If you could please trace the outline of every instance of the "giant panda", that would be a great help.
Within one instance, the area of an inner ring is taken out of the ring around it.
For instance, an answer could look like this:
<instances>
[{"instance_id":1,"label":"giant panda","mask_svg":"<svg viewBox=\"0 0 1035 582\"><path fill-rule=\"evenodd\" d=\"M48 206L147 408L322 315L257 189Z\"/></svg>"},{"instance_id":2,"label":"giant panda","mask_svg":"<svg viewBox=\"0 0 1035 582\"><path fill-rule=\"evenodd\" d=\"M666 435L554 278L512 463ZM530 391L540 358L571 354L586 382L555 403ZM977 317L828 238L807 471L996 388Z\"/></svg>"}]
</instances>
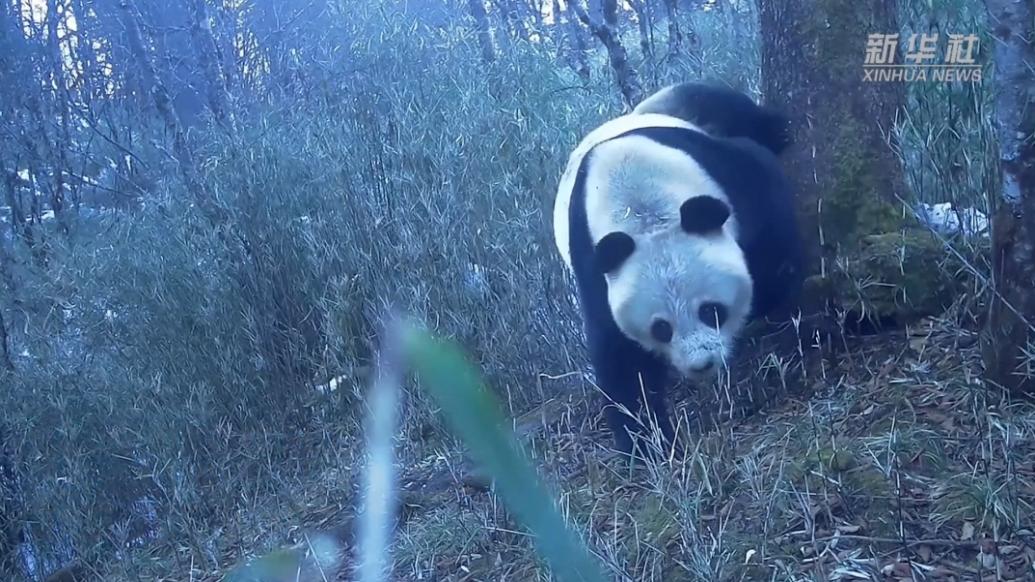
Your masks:
<instances>
[{"instance_id":1,"label":"giant panda","mask_svg":"<svg viewBox=\"0 0 1035 582\"><path fill-rule=\"evenodd\" d=\"M584 137L570 155L556 193L553 221L556 248L573 276L582 315L589 357L597 385L609 399L604 414L619 451L642 457L658 449L645 443L674 445L674 430L665 405L665 391L673 373L696 382L710 380L729 363L735 341L748 321L764 317L791 304L800 290L802 265L792 191L775 158L789 143L789 124L784 116L762 107L742 93L713 84L685 83L669 86L648 97L630 113L607 121ZM642 415L645 401L651 415Z\"/></svg>"}]
</instances>

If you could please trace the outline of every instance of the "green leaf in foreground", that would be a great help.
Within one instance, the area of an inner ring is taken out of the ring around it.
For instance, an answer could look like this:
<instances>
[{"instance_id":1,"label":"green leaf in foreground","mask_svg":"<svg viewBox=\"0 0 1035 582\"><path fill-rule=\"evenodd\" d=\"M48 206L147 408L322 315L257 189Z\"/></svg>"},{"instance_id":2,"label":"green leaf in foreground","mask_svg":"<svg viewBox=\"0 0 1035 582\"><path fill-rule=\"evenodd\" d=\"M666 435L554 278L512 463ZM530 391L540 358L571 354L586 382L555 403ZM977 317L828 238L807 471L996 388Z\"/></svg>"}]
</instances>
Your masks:
<instances>
[{"instance_id":1,"label":"green leaf in foreground","mask_svg":"<svg viewBox=\"0 0 1035 582\"><path fill-rule=\"evenodd\" d=\"M505 418L497 401L482 383L475 369L454 345L432 337L421 331L410 329L405 335L405 351L407 358L422 381L422 385L440 405L453 432L462 438L475 460L487 470L494 480L496 489L508 506L535 536L538 552L547 560L557 578L568 581L605 581L599 564L564 521L510 431L505 429Z\"/></svg>"}]
</instances>

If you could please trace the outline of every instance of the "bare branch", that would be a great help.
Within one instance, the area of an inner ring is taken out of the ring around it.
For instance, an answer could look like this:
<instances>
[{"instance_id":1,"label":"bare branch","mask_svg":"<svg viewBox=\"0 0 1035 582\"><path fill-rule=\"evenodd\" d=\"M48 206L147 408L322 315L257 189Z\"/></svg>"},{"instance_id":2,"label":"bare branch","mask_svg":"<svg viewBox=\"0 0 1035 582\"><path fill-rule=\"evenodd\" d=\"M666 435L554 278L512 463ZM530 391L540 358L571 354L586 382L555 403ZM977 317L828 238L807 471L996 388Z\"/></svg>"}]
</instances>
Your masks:
<instances>
[{"instance_id":1,"label":"bare branch","mask_svg":"<svg viewBox=\"0 0 1035 582\"><path fill-rule=\"evenodd\" d=\"M636 71L629 62L627 51L621 43L616 33L617 21L615 0L604 0L604 23L595 21L577 1L570 2L570 6L577 16L601 42L607 50L610 64L615 73L617 83L625 101L629 106L633 106L641 101L643 96L643 89Z\"/></svg>"}]
</instances>

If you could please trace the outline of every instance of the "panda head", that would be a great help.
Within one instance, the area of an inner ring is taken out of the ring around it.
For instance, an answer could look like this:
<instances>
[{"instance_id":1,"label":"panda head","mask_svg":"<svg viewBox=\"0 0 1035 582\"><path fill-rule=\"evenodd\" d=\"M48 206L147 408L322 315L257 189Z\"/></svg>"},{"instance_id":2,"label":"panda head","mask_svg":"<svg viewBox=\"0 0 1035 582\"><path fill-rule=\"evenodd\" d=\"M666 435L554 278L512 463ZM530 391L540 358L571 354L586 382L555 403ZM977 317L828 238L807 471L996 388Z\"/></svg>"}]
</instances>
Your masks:
<instances>
[{"instance_id":1,"label":"panda head","mask_svg":"<svg viewBox=\"0 0 1035 582\"><path fill-rule=\"evenodd\" d=\"M721 235L701 235L682 233L659 233L636 238L622 231L615 231L605 236L596 246L594 260L607 279L609 308L618 330L647 350L662 356L678 372L692 378L709 377L725 365L733 342L747 320L752 294L751 280L739 247L724 240Z\"/></svg>"},{"instance_id":2,"label":"panda head","mask_svg":"<svg viewBox=\"0 0 1035 582\"><path fill-rule=\"evenodd\" d=\"M591 155L586 177L588 222L593 245L593 268L606 279L608 307L620 332L646 349L663 357L675 370L691 378L709 377L725 365L734 340L748 319L752 300L752 282L743 253L736 240L737 224L723 190L695 160L682 151L662 145L641 136L625 136L598 145Z\"/></svg>"}]
</instances>

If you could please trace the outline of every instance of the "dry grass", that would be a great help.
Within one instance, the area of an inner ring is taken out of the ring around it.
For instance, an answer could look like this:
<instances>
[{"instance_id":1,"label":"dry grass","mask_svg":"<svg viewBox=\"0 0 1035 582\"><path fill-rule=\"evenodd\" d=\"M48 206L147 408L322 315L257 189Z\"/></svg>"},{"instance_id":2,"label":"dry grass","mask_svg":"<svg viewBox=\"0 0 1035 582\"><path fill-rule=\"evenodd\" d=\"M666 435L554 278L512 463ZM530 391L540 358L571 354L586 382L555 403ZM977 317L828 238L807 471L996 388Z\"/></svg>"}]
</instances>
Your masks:
<instances>
[{"instance_id":1,"label":"dry grass","mask_svg":"<svg viewBox=\"0 0 1035 582\"><path fill-rule=\"evenodd\" d=\"M1015 403L984 388L977 379L978 364L974 336L952 322L931 319L912 329L848 340L849 354L823 372L811 361L816 391L809 399L791 396L766 412L731 421L692 437L682 456L656 465L631 469L606 451L610 442L590 386L581 386L524 415L515 423L570 520L583 531L595 552L621 580L1023 580L1035 576L1035 511L1035 405ZM403 469L403 516L397 532L394 580L526 580L546 578L527 537L459 454L413 443L406 446L412 462ZM233 524L235 528L289 531L302 544L301 532L330 532L347 545L350 512L326 495L333 479L294 493L306 501L279 529L263 516ZM229 550L229 557L255 550L247 544ZM213 572L194 571L193 580L216 579ZM684 416L692 398L683 397L676 408ZM189 579L183 572L170 579Z\"/></svg>"},{"instance_id":2,"label":"dry grass","mask_svg":"<svg viewBox=\"0 0 1035 582\"><path fill-rule=\"evenodd\" d=\"M618 109L608 75L584 82L558 64L555 52L515 41L492 67L481 66L477 46L464 30L421 30L363 1L344 21L349 57L308 62L312 94L251 103L236 132L195 135L201 175L255 252L244 260L199 221L159 146L139 152L154 169L156 185L144 210L79 225L67 239L46 231L50 263L35 270L29 256L16 256L19 284L9 297L16 318L17 374L0 377L4 425L24 493L19 516L48 566L76 557L91 579L212 581L250 557L285 548L273 557L302 556L307 568L283 579L321 581L350 576L351 552L328 559L326 545L352 550L364 450L359 436L378 315L390 303L422 316L440 333L457 339L472 353L503 400L563 510L619 580L702 580L927 579L1022 579L1034 576L1035 409L981 386L971 319L954 313L911 329L847 340L835 361L807 344L772 337L749 350L733 385L674 394L688 447L670 462L631 470L612 458L596 392L583 379L577 313L552 245L548 217L558 173L578 134ZM405 397L397 455L401 474L394 576L403 580L523 580L547 578L525 532L507 513L419 391ZM935 95L918 88L902 138L910 180L922 200L977 203L993 177L986 94L954 89ZM695 16L703 48L691 63L638 61L653 85L705 75L756 88L758 72L752 13ZM979 306L984 290L973 281L959 308ZM986 268L977 249L964 249L976 280ZM336 391L317 390L334 377Z\"/></svg>"}]
</instances>

